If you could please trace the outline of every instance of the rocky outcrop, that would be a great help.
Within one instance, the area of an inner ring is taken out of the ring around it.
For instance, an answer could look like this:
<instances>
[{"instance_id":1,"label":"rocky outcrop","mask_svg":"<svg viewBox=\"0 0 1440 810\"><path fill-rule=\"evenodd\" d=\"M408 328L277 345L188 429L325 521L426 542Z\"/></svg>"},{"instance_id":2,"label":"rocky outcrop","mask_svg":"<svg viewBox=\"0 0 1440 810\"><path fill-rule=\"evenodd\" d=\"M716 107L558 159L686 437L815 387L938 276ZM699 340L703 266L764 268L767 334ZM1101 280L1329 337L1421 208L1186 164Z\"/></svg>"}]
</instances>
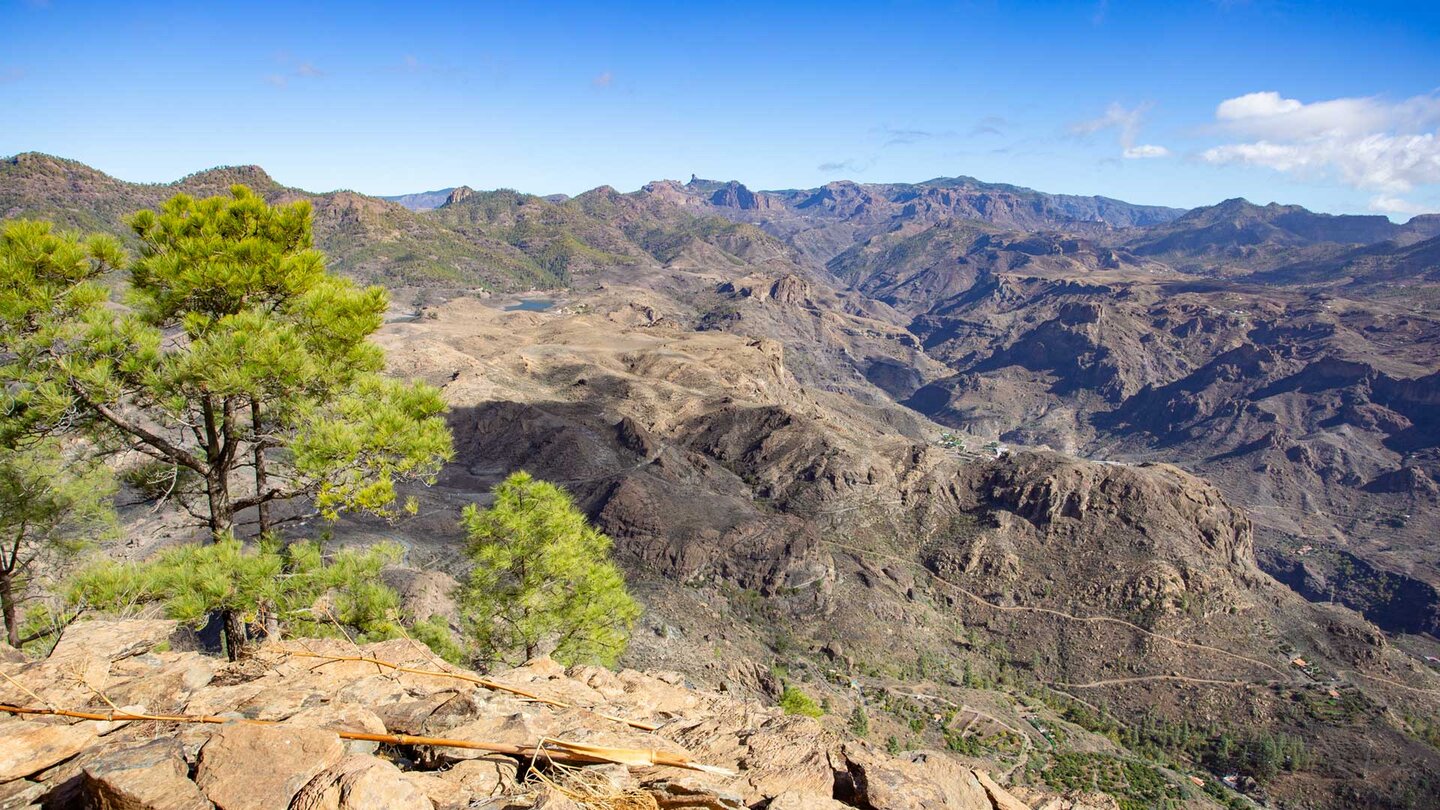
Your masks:
<instances>
[{"instance_id":1,"label":"rocky outcrop","mask_svg":"<svg viewBox=\"0 0 1440 810\"><path fill-rule=\"evenodd\" d=\"M449 192L441 206L442 207L456 204L474 195L474 190L467 186L461 186L453 189Z\"/></svg>"},{"instance_id":2,"label":"rocky outcrop","mask_svg":"<svg viewBox=\"0 0 1440 810\"><path fill-rule=\"evenodd\" d=\"M290 810L386 810L390 808L404 808L416 810L433 810L434 804L416 783L408 779L393 762L368 755L355 755L338 762L318 774L299 791L289 803Z\"/></svg>"},{"instance_id":3,"label":"rocky outcrop","mask_svg":"<svg viewBox=\"0 0 1440 810\"><path fill-rule=\"evenodd\" d=\"M165 738L147 743L108 752L84 767L84 784L80 792L83 806L102 808L106 810L209 810L214 806L188 774L189 768L184 758L183 747L177 739Z\"/></svg>"},{"instance_id":4,"label":"rocky outcrop","mask_svg":"<svg viewBox=\"0 0 1440 810\"><path fill-rule=\"evenodd\" d=\"M213 734L199 751L195 782L219 810L262 810L290 805L291 799L314 778L344 757L344 745L333 732L320 729L235 724L223 726Z\"/></svg>"},{"instance_id":5,"label":"rocky outcrop","mask_svg":"<svg viewBox=\"0 0 1440 810\"><path fill-rule=\"evenodd\" d=\"M13 705L64 696L66 710L107 714L103 694L150 692L150 699L184 716L219 715L227 720L187 724L147 718L144 706L126 709L142 719L105 722L40 716L6 720L0 728L0 797L17 796L49 806L103 807L118 810L383 810L459 810L483 801L486 808L568 807L554 785L572 783L649 797L660 808L863 807L878 810L994 810L984 776L934 754L912 759L892 757L804 717L793 717L754 702L685 688L677 676L581 667L566 669L544 658L490 678L548 703L485 689L443 673L459 672L411 641L362 645L326 640L262 647L254 657L232 665L189 652L156 651L154 644L175 628L172 622L91 622L71 626L87 649L63 642L57 649L70 665L90 666L90 678L104 685L83 699L48 681L48 661L4 665L0 702ZM554 771L544 765L546 755L509 756L401 738L383 751L348 752L340 734L353 731L521 746L554 740L680 755L711 767L706 771L612 765ZM409 673L378 667L356 657L377 659L437 674ZM211 680L184 677L198 667L215 671ZM614 717L657 727L643 732Z\"/></svg>"},{"instance_id":6,"label":"rocky outcrop","mask_svg":"<svg viewBox=\"0 0 1440 810\"><path fill-rule=\"evenodd\" d=\"M93 726L41 724L12 720L0 724L0 736L4 741L3 752L0 752L0 783L33 775L72 757L91 746L98 738Z\"/></svg>"},{"instance_id":7,"label":"rocky outcrop","mask_svg":"<svg viewBox=\"0 0 1440 810\"><path fill-rule=\"evenodd\" d=\"M745 210L766 210L776 207L771 198L763 193L757 194L738 182L731 181L723 184L712 193L708 199L709 204L718 207Z\"/></svg>"},{"instance_id":8,"label":"rocky outcrop","mask_svg":"<svg viewBox=\"0 0 1440 810\"><path fill-rule=\"evenodd\" d=\"M1151 548L1178 559L1188 557L1199 551L1233 566L1254 566L1253 530L1246 515L1230 506L1215 487L1172 466L1150 464L1135 466L1078 461L1057 454L1021 452L987 463L974 472L979 477L974 490L981 506L1013 513L1046 531L1064 531L1084 524L1091 536L1102 534L1110 523L1142 528L1144 535L1154 539Z\"/></svg>"}]
</instances>

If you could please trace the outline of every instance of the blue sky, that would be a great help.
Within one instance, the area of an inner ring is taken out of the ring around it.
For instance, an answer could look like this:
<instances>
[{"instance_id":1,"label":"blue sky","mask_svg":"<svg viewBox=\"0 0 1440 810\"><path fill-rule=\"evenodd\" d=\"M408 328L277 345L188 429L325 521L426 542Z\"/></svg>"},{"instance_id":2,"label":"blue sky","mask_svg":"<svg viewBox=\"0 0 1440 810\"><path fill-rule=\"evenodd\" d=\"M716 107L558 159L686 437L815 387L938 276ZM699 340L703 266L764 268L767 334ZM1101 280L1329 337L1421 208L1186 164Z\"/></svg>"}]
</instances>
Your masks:
<instances>
[{"instance_id":1,"label":"blue sky","mask_svg":"<svg viewBox=\"0 0 1440 810\"><path fill-rule=\"evenodd\" d=\"M1193 207L1231 197L1298 203L1327 212L1440 212L1440 3L1213 1L782 3L533 3L140 4L0 0L0 155L35 150L78 159L128 181L167 181L213 165L257 163L289 186L393 194L455 185L572 194L605 183L627 191L655 178L738 179L756 188L810 187L835 179L910 181L961 174L1059 192L1107 195L1138 202Z\"/></svg>"}]
</instances>

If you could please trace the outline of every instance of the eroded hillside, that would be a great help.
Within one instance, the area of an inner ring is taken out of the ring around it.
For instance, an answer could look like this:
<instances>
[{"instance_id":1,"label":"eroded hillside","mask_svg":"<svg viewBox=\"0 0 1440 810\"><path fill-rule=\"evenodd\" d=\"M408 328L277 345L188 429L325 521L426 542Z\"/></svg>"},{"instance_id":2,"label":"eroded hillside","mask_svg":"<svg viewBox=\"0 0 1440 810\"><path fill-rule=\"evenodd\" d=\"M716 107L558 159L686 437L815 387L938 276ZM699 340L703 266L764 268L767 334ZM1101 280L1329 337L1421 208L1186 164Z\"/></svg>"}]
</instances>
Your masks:
<instances>
[{"instance_id":1,"label":"eroded hillside","mask_svg":"<svg viewBox=\"0 0 1440 810\"><path fill-rule=\"evenodd\" d=\"M434 488L413 488L420 514L393 525L351 519L336 530L343 542L401 538L412 570L392 572L417 611L454 617L444 585L462 572L456 512L517 468L564 485L608 535L647 611L627 655L637 668L681 670L696 683L773 701L794 684L828 703L831 729L863 715L868 737L897 749L946 748L957 761L992 771L1019 793L1102 785L1126 806L1248 806L1242 796L1321 807L1424 807L1440 779L1435 628L1440 564L1429 541L1440 515L1434 420L1437 328L1426 283L1427 220L1404 227L1232 203L1187 214L959 179L908 186L837 184L813 191L753 192L737 184L660 182L628 195L604 187L569 200L458 188L426 213L349 193L315 195L318 237L340 270L402 288L416 310L381 333L394 372L443 387L459 452ZM241 179L279 200L298 196L251 169L202 173L173 186L132 186L44 156L18 156L0 167L5 215L53 215L72 225L118 231L123 212L182 189L202 194ZM139 552L182 531L155 524L143 505L130 510ZM506 290L546 287L540 311L506 311Z\"/></svg>"}]
</instances>

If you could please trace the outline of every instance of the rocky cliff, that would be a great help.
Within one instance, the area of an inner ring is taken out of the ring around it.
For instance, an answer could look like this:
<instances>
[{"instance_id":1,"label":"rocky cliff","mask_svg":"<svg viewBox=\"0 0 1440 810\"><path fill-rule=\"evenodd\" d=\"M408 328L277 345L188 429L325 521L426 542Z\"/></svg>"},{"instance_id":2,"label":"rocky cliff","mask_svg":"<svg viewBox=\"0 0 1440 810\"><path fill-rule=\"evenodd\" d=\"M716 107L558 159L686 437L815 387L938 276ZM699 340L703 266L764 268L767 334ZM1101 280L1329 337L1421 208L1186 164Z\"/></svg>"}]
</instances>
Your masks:
<instances>
[{"instance_id":1,"label":"rocky cliff","mask_svg":"<svg viewBox=\"0 0 1440 810\"><path fill-rule=\"evenodd\" d=\"M186 638L171 621L131 621L74 623L45 660L0 662L5 684L0 687L0 806L8 808L128 808L132 810L319 810L490 808L690 808L697 810L868 808L875 810L1019 810L1026 807L985 773L924 750L892 755L804 718L739 697L689 688L679 674L562 667L545 658L483 678L445 664L419 644L404 640L359 646L335 639L301 639L263 646L255 655L237 664L171 648ZM1058 797L1046 807L1081 806Z\"/></svg>"}]
</instances>

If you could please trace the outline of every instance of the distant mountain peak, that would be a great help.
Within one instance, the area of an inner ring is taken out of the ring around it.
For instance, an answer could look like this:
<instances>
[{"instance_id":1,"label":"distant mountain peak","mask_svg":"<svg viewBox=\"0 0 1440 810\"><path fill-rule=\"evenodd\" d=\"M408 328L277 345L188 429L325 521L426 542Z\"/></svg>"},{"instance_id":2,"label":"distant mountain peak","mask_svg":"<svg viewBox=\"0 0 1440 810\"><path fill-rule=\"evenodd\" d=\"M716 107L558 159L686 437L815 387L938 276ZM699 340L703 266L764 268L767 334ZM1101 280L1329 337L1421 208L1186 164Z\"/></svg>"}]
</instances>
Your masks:
<instances>
[{"instance_id":1,"label":"distant mountain peak","mask_svg":"<svg viewBox=\"0 0 1440 810\"><path fill-rule=\"evenodd\" d=\"M713 205L744 210L763 209L772 207L769 198L762 194L757 194L749 189L744 185L736 181L730 181L721 185L710 194L709 202Z\"/></svg>"},{"instance_id":2,"label":"distant mountain peak","mask_svg":"<svg viewBox=\"0 0 1440 810\"><path fill-rule=\"evenodd\" d=\"M472 196L476 193L473 189L465 185L463 185L449 190L445 200L441 207L452 205Z\"/></svg>"},{"instance_id":3,"label":"distant mountain peak","mask_svg":"<svg viewBox=\"0 0 1440 810\"><path fill-rule=\"evenodd\" d=\"M35 151L29 151L15 154L5 159L5 162L19 166L62 166L72 168L82 168L89 171L98 173L98 171L81 162Z\"/></svg>"},{"instance_id":4,"label":"distant mountain peak","mask_svg":"<svg viewBox=\"0 0 1440 810\"><path fill-rule=\"evenodd\" d=\"M175 186L186 185L207 188L212 186L225 187L236 184L242 184L257 190L281 187L264 169L257 165L248 164L232 166L220 166L194 173L171 184Z\"/></svg>"},{"instance_id":5,"label":"distant mountain peak","mask_svg":"<svg viewBox=\"0 0 1440 810\"><path fill-rule=\"evenodd\" d=\"M446 188L422 192L397 195L381 196L380 198L400 205L413 211L421 211L432 210L445 204L453 192L457 191L457 187L446 187Z\"/></svg>"}]
</instances>

